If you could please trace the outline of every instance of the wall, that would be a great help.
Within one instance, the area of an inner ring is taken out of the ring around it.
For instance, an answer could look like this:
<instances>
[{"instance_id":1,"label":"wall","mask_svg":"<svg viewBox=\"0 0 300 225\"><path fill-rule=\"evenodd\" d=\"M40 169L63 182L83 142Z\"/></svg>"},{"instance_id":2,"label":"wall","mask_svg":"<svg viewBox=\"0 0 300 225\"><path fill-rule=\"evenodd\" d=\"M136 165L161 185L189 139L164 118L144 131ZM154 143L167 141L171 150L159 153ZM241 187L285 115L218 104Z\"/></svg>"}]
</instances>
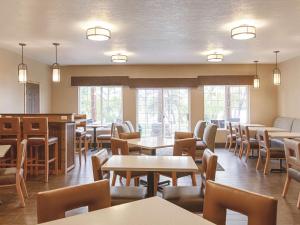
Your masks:
<instances>
[{"instance_id":1,"label":"wall","mask_svg":"<svg viewBox=\"0 0 300 225\"><path fill-rule=\"evenodd\" d=\"M6 50L0 49L0 113L24 113L24 85L19 83L18 82L18 76L17 67L21 60L21 56L15 53ZM39 82L40 84L40 101L41 113L47 113L51 111L51 88L49 70L49 66L27 58L25 58L24 61L28 67L28 78L30 81Z\"/></svg>"},{"instance_id":2,"label":"wall","mask_svg":"<svg viewBox=\"0 0 300 225\"><path fill-rule=\"evenodd\" d=\"M62 76L60 84L52 84L52 112L77 112L78 108L78 88L70 86L71 76L111 76L150 77L195 77L201 75L250 75L254 73L255 68L253 64L245 65L204 64L202 65L121 65L111 66L64 66L61 72ZM250 88L250 106L251 104L250 119L251 122L260 123L271 125L274 119L277 115L277 89L272 84L272 73L273 65L259 65L259 72L261 79L261 89L256 89ZM191 89L191 126L194 127L195 123L204 116L203 100L203 86ZM124 106L124 119L133 121L134 124L136 117L135 94L135 90L125 86L123 96Z\"/></svg>"},{"instance_id":3,"label":"wall","mask_svg":"<svg viewBox=\"0 0 300 225\"><path fill-rule=\"evenodd\" d=\"M279 67L281 71L282 76L282 82L278 89L278 114L282 116L300 118L300 56L295 58L291 59L279 64Z\"/></svg>"}]
</instances>

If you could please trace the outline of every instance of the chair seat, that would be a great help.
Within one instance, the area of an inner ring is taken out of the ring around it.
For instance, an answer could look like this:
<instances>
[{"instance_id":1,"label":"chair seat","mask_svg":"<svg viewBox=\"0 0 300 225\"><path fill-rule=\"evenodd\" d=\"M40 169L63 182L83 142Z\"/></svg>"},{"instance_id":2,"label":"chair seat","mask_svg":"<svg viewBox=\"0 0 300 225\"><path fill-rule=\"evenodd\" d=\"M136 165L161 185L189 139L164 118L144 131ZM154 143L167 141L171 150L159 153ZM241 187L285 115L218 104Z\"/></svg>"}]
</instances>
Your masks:
<instances>
[{"instance_id":1,"label":"chair seat","mask_svg":"<svg viewBox=\"0 0 300 225\"><path fill-rule=\"evenodd\" d=\"M87 133L86 134L86 139L92 139L92 135Z\"/></svg>"},{"instance_id":2,"label":"chair seat","mask_svg":"<svg viewBox=\"0 0 300 225\"><path fill-rule=\"evenodd\" d=\"M270 157L272 158L276 158L280 159L281 158L285 158L285 154L284 149L278 148L270 148ZM262 156L266 156L266 151L265 149L261 149L261 152Z\"/></svg>"},{"instance_id":3,"label":"chair seat","mask_svg":"<svg viewBox=\"0 0 300 225\"><path fill-rule=\"evenodd\" d=\"M0 185L8 185L15 184L16 182L16 175L17 169L14 167L10 168L0 168Z\"/></svg>"},{"instance_id":4,"label":"chair seat","mask_svg":"<svg viewBox=\"0 0 300 225\"><path fill-rule=\"evenodd\" d=\"M32 137L28 138L28 144L31 145L44 145L45 141L45 138L43 137ZM58 142L58 138L56 137L49 137L48 140L49 145L53 144Z\"/></svg>"},{"instance_id":5,"label":"chair seat","mask_svg":"<svg viewBox=\"0 0 300 225\"><path fill-rule=\"evenodd\" d=\"M118 186L116 187L111 187L111 197L112 205L117 205L126 203L134 201L143 199L145 198L147 193L147 189L144 187L132 187Z\"/></svg>"},{"instance_id":6,"label":"chair seat","mask_svg":"<svg viewBox=\"0 0 300 225\"><path fill-rule=\"evenodd\" d=\"M102 134L97 136L97 140L111 140L111 134Z\"/></svg>"},{"instance_id":7,"label":"chair seat","mask_svg":"<svg viewBox=\"0 0 300 225\"><path fill-rule=\"evenodd\" d=\"M207 146L203 141L197 141L196 144L196 149L199 150L204 150L208 147Z\"/></svg>"},{"instance_id":8,"label":"chair seat","mask_svg":"<svg viewBox=\"0 0 300 225\"><path fill-rule=\"evenodd\" d=\"M189 211L196 212L201 212L203 209L204 196L201 192L200 186L178 186L176 187L164 187L162 192L162 196L164 199L169 201Z\"/></svg>"},{"instance_id":9,"label":"chair seat","mask_svg":"<svg viewBox=\"0 0 300 225\"><path fill-rule=\"evenodd\" d=\"M297 181L300 182L300 171L297 170L293 168L288 168L288 176Z\"/></svg>"},{"instance_id":10,"label":"chair seat","mask_svg":"<svg viewBox=\"0 0 300 225\"><path fill-rule=\"evenodd\" d=\"M1 139L0 140L0 144L3 145L16 145L18 139L16 138L3 138Z\"/></svg>"},{"instance_id":11,"label":"chair seat","mask_svg":"<svg viewBox=\"0 0 300 225\"><path fill-rule=\"evenodd\" d=\"M86 135L86 131L80 130L76 130L76 137L82 137Z\"/></svg>"}]
</instances>

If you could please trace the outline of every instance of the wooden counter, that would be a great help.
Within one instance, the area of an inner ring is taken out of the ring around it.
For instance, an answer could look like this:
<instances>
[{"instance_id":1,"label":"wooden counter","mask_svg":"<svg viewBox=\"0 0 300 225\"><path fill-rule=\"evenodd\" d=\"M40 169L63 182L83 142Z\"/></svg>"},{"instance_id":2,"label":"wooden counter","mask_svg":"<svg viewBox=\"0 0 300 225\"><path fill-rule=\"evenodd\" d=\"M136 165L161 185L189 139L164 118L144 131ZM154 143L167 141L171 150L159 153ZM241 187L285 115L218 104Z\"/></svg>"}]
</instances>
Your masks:
<instances>
[{"instance_id":1,"label":"wooden counter","mask_svg":"<svg viewBox=\"0 0 300 225\"><path fill-rule=\"evenodd\" d=\"M23 117L47 117L48 119L49 132L49 136L53 136L58 138L59 150L59 173L64 174L75 167L75 133L76 127L74 119L74 114L68 114L0 114L0 117L20 117L21 123Z\"/></svg>"}]
</instances>

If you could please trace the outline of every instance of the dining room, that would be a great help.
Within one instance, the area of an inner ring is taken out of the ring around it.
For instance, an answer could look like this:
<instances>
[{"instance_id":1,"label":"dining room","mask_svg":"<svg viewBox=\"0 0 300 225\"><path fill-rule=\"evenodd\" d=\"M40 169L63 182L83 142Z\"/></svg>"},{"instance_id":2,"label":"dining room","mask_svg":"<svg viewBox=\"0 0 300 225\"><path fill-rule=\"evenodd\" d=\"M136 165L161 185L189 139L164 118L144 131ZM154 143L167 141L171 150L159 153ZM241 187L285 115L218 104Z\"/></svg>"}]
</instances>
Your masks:
<instances>
[{"instance_id":1,"label":"dining room","mask_svg":"<svg viewBox=\"0 0 300 225\"><path fill-rule=\"evenodd\" d=\"M34 0L12 0L1 2L0 15L1 36L0 41L0 225L46 225L75 224L106 225L127 224L134 225L197 224L300 225L300 75L300 57L298 25L300 5L299 1L243 0L189 1L87 0L42 1Z\"/></svg>"}]
</instances>

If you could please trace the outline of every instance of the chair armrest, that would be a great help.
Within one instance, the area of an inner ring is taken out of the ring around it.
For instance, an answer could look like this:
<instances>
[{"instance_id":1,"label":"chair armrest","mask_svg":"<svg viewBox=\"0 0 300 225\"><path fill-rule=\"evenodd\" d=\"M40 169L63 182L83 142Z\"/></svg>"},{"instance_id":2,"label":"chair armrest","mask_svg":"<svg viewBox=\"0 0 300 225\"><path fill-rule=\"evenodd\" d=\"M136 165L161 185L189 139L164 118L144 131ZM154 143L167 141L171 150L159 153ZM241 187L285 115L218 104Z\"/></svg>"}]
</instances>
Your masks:
<instances>
[{"instance_id":1,"label":"chair armrest","mask_svg":"<svg viewBox=\"0 0 300 225\"><path fill-rule=\"evenodd\" d=\"M175 139L180 139L193 138L193 133L191 132L175 132Z\"/></svg>"},{"instance_id":2,"label":"chair armrest","mask_svg":"<svg viewBox=\"0 0 300 225\"><path fill-rule=\"evenodd\" d=\"M140 132L132 132L130 133L120 133L119 136L120 139L133 139L140 138Z\"/></svg>"}]
</instances>

